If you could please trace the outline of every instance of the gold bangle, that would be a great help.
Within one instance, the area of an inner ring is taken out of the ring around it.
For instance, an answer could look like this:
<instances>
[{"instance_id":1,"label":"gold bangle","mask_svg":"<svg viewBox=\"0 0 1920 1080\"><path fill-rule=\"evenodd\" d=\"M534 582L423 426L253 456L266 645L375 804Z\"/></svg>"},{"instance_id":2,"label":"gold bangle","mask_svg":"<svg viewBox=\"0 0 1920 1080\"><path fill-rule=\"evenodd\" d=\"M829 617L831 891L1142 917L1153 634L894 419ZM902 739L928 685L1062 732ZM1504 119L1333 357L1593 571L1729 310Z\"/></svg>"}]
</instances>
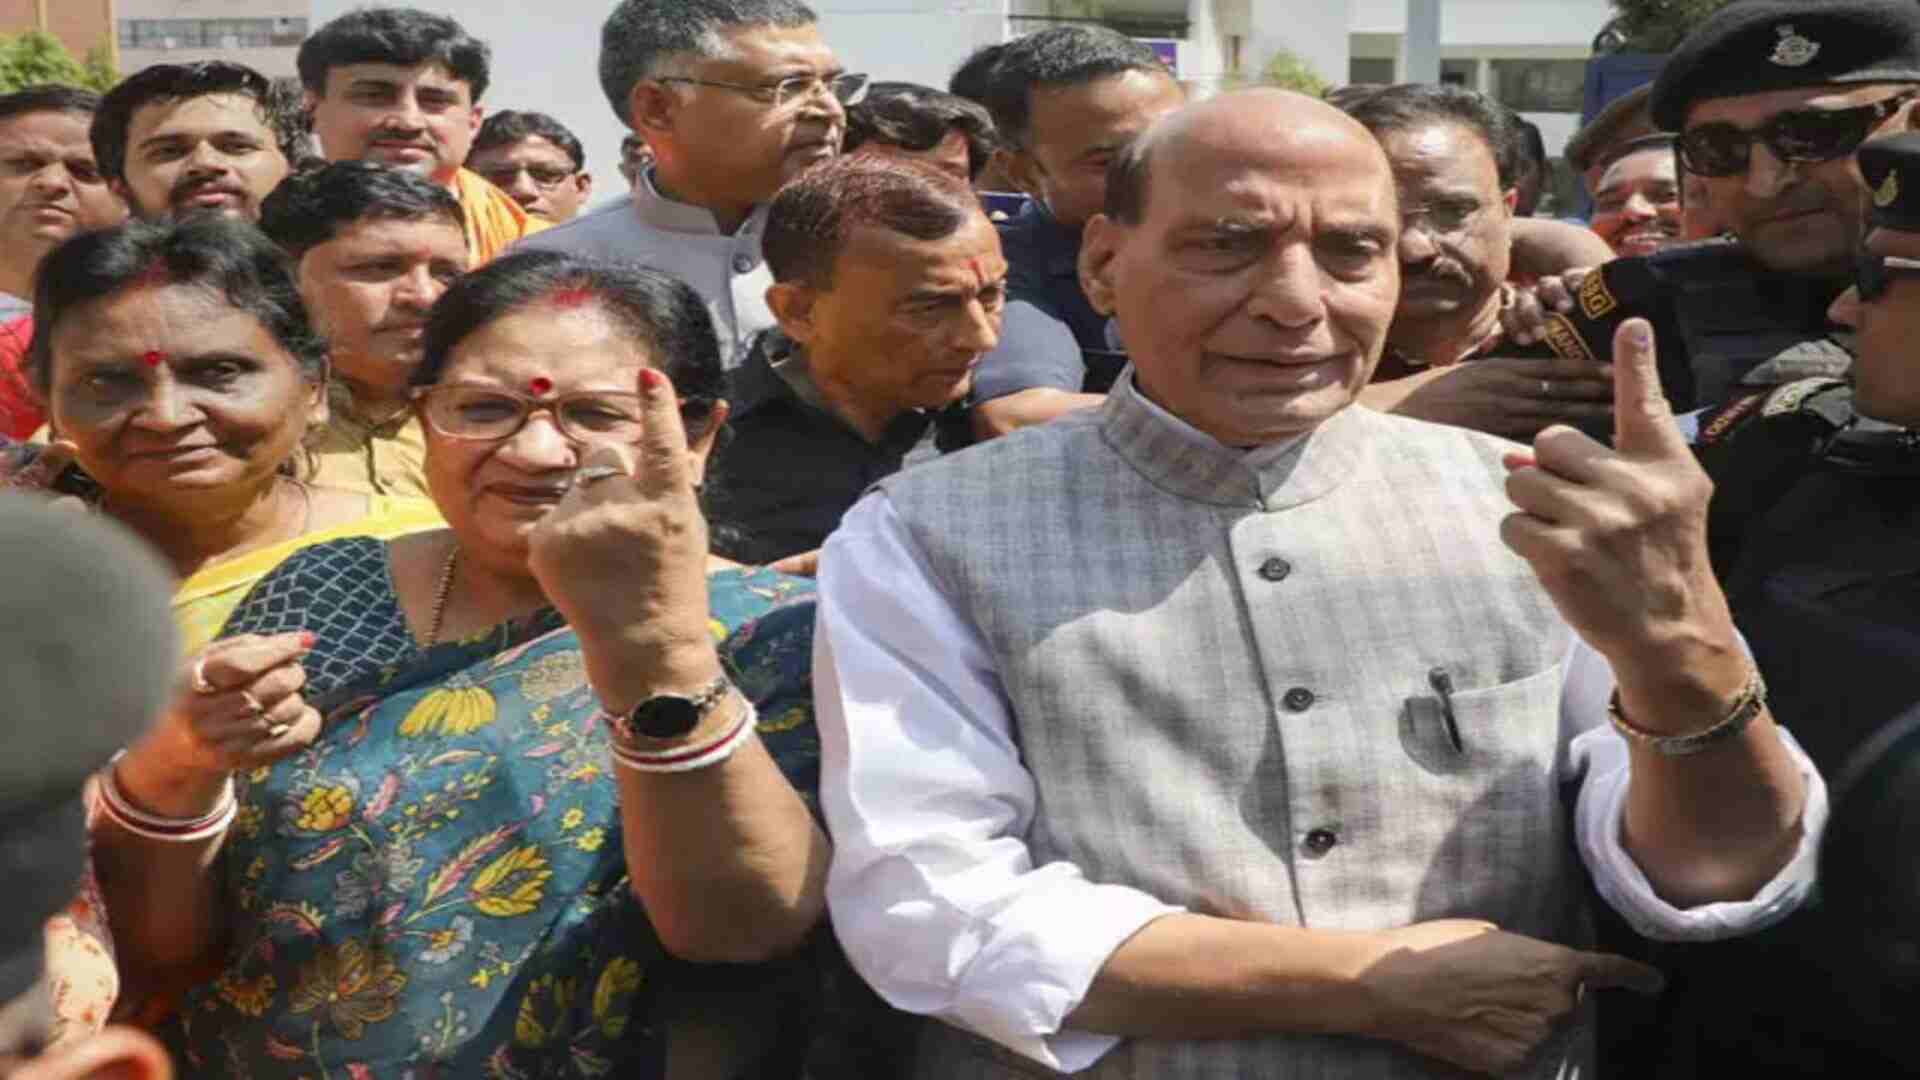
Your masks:
<instances>
[{"instance_id":1,"label":"gold bangle","mask_svg":"<svg viewBox=\"0 0 1920 1080\"><path fill-rule=\"evenodd\" d=\"M1758 668L1750 663L1747 680L1722 719L1707 729L1687 734L1669 735L1647 731L1632 724L1622 712L1617 687L1609 697L1608 718L1617 732L1628 740L1664 756L1688 756L1735 737L1745 730L1766 707L1767 688Z\"/></svg>"}]
</instances>

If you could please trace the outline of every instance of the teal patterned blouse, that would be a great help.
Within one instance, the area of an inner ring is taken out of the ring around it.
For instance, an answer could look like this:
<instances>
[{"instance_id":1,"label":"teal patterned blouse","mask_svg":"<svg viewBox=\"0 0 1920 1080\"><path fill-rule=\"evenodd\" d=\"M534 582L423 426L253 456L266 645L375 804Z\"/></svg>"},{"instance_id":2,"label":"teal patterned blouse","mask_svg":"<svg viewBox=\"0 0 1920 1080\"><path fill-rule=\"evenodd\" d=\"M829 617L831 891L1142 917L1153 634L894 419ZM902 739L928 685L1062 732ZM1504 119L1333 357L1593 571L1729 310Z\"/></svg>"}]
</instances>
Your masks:
<instances>
[{"instance_id":1,"label":"teal patterned blouse","mask_svg":"<svg viewBox=\"0 0 1920 1080\"><path fill-rule=\"evenodd\" d=\"M163 1033L183 1074L196 1077L470 1078L659 1077L684 1061L700 1075L759 1076L808 1036L803 961L759 967L689 965L665 954L628 882L614 782L577 640L552 611L422 653L413 647L395 601L383 541L354 538L306 549L262 580L231 618L224 634L314 630L308 697L329 719L316 744L297 755L239 777L240 812L221 857L228 950L216 977L189 996ZM712 628L730 670L759 708L761 740L810 805L817 785L818 752L810 701L811 583L762 570L722 572L711 577Z\"/></svg>"}]
</instances>

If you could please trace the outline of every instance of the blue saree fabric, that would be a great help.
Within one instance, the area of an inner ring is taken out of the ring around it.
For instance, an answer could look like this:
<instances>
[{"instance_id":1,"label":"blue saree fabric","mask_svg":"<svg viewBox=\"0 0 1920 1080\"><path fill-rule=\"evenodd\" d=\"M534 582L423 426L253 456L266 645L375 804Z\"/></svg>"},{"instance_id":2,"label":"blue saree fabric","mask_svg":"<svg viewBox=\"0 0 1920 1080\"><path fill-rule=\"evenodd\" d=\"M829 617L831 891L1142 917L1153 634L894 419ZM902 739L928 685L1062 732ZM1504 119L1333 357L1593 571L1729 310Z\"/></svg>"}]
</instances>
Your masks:
<instances>
[{"instance_id":1,"label":"blue saree fabric","mask_svg":"<svg viewBox=\"0 0 1920 1080\"><path fill-rule=\"evenodd\" d=\"M576 638L551 611L421 653L395 641L397 612L379 541L352 540L310 548L264 579L227 625L227 634L309 628L318 634L308 700L328 702L326 727L308 750L237 778L241 810L221 858L229 946L217 977L190 995L163 1033L184 1074L196 1077L653 1077L669 1075L668 1061L714 1043L713 1012L762 1017L745 1036L720 1034L721 1075L761 1075L782 1008L739 998L783 983L776 966L703 972L666 955L628 884L615 785ZM721 572L710 579L713 626L724 660L760 712L760 737L792 783L812 802L819 760L810 700L811 583L762 570Z\"/></svg>"}]
</instances>

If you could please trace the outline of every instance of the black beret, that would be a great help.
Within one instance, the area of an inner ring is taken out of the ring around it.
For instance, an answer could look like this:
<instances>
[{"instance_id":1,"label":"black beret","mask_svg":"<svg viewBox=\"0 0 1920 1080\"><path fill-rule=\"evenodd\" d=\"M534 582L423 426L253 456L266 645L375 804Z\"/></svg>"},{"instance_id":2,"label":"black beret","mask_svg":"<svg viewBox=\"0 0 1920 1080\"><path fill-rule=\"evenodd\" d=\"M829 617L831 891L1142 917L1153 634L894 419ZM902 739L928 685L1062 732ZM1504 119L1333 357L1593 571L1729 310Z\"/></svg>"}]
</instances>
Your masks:
<instances>
[{"instance_id":1,"label":"black beret","mask_svg":"<svg viewBox=\"0 0 1920 1080\"><path fill-rule=\"evenodd\" d=\"M1673 52L1653 84L1652 117L1663 130L1681 131L1689 107L1700 100L1788 89L1881 82L1920 82L1920 4L1912 0L1851 0L1815 5L1802 0L1749 0L1724 6L1693 31Z\"/></svg>"},{"instance_id":2,"label":"black beret","mask_svg":"<svg viewBox=\"0 0 1920 1080\"><path fill-rule=\"evenodd\" d=\"M1856 153L1859 165L1872 193L1871 225L1906 232L1920 232L1920 133L1906 133L1864 142Z\"/></svg>"}]
</instances>

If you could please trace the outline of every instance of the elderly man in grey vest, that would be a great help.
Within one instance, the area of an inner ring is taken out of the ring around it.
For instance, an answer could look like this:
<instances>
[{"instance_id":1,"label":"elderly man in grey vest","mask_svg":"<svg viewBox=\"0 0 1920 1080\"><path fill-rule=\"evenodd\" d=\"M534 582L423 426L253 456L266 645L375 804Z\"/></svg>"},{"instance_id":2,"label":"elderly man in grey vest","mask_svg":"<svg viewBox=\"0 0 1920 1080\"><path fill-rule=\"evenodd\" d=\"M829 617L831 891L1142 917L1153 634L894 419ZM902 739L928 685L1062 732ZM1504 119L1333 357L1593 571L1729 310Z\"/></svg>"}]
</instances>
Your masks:
<instances>
[{"instance_id":1,"label":"elderly man in grey vest","mask_svg":"<svg viewBox=\"0 0 1920 1080\"><path fill-rule=\"evenodd\" d=\"M1648 937L1702 940L1757 930L1803 903L1826 804L1821 778L1774 721L1709 570L1702 529L1708 487L1664 411L1644 322L1623 329L1615 362L1621 428L1613 451L1568 428L1548 428L1531 447L1356 407L1396 306L1398 206L1387 160L1365 131L1324 104L1280 91L1246 91L1188 107L1160 121L1114 166L1106 213L1091 224L1081 266L1091 300L1116 315L1135 365L1103 405L885 481L852 510L823 552L816 661L826 814L837 844L828 891L836 928L856 968L896 1007L932 1016L915 1072L923 1077L1422 1077L1472 1071L1590 1076L1594 991L1658 988L1659 973L1628 959L1586 951L1588 885Z\"/></svg>"}]
</instances>

